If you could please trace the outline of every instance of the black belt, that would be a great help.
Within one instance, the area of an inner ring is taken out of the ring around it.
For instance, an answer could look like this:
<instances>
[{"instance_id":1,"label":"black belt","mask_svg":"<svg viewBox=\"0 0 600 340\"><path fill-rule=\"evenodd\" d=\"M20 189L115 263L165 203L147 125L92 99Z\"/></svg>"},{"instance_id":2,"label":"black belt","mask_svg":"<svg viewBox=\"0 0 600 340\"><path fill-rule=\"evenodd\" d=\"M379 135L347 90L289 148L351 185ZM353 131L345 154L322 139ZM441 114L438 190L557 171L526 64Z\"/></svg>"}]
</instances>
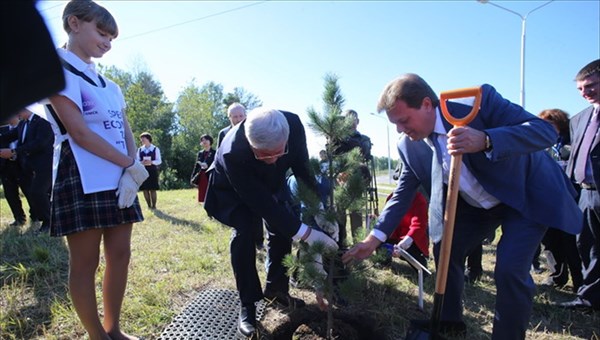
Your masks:
<instances>
[{"instance_id":1,"label":"black belt","mask_svg":"<svg viewBox=\"0 0 600 340\"><path fill-rule=\"evenodd\" d=\"M580 183L580 187L583 189L590 190L596 190L596 186L592 184L582 183Z\"/></svg>"}]
</instances>

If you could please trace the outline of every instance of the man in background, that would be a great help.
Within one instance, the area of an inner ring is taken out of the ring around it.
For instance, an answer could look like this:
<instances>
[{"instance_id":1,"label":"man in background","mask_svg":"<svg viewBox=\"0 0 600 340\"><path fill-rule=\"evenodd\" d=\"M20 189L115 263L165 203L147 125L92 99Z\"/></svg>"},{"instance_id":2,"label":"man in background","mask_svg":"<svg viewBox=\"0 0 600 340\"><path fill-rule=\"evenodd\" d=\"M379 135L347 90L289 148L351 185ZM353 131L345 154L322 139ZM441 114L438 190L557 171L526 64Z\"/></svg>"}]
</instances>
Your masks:
<instances>
[{"instance_id":1,"label":"man in background","mask_svg":"<svg viewBox=\"0 0 600 340\"><path fill-rule=\"evenodd\" d=\"M333 141L333 154L336 155L347 153L354 149L358 148L362 158L361 164L359 169L363 175L364 180L368 183L367 188L370 184L371 180L371 175L369 169L369 164L372 160L371 151L372 144L369 137L360 133L357 129L359 122L358 113L354 110L350 110L343 111L342 115L351 121L351 133L347 139L340 141ZM347 232L346 228L348 215L350 218L351 236L356 237L363 224L362 213L358 210L351 210L347 212L343 210L338 210L339 236L339 246L344 247L347 242Z\"/></svg>"},{"instance_id":2,"label":"man in background","mask_svg":"<svg viewBox=\"0 0 600 340\"><path fill-rule=\"evenodd\" d=\"M231 128L239 123L245 119L246 119L246 108L241 104L236 102L230 105L227 110L227 114L230 121L230 125L220 130L218 134L217 147L218 148L223 140L223 139L227 133Z\"/></svg>"},{"instance_id":3,"label":"man in background","mask_svg":"<svg viewBox=\"0 0 600 340\"><path fill-rule=\"evenodd\" d=\"M5 135L0 136L2 141L17 142L15 149L7 148L0 149L0 158L10 159L15 157L22 171L21 181L24 192L31 208L31 221L40 220L42 224L38 231L43 232L49 231L50 215L50 193L52 182L52 171L54 132L49 122L26 109L22 109L19 113L20 122L17 128L10 131Z\"/></svg>"},{"instance_id":4,"label":"man in background","mask_svg":"<svg viewBox=\"0 0 600 340\"><path fill-rule=\"evenodd\" d=\"M600 195L598 189L600 182L600 138L599 134L600 98L600 58L584 66L578 73L575 79L578 90L583 98L592 104L570 119L571 145L571 152L566 171L568 176L581 187L579 206L583 213L583 231L577 235L577 245L583 268L583 283L577 291L577 297L573 300L559 304L567 308L578 308L600 310Z\"/></svg>"},{"instance_id":5,"label":"man in background","mask_svg":"<svg viewBox=\"0 0 600 340\"><path fill-rule=\"evenodd\" d=\"M15 156L7 159L3 158L0 158L0 178L4 191L4 195L10 208L15 221L9 224L11 226L20 226L26 223L26 217L19 194L19 179L21 171L20 169ZM19 122L18 116L15 115L7 120L8 124L0 127L0 135L7 134L12 130L16 130ZM17 142L15 141L10 142L2 140L0 143L0 149L16 149Z\"/></svg>"}]
</instances>

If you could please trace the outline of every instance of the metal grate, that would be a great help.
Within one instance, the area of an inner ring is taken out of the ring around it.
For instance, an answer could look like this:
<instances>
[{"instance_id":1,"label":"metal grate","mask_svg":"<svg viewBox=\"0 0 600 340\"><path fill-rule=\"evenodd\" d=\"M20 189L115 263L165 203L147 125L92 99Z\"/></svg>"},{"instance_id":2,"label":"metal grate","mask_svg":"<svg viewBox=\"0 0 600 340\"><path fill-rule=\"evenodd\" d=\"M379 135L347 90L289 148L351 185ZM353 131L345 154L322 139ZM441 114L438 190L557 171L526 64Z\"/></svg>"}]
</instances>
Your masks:
<instances>
[{"instance_id":1,"label":"metal grate","mask_svg":"<svg viewBox=\"0 0 600 340\"><path fill-rule=\"evenodd\" d=\"M165 329L158 339L162 340L189 339L216 339L220 340L227 339L239 339L240 337L237 332L237 325L240 306L240 301L237 291L218 289L208 289L202 291ZM265 305L264 301L262 300L256 303L256 318L260 321L263 316Z\"/></svg>"}]
</instances>

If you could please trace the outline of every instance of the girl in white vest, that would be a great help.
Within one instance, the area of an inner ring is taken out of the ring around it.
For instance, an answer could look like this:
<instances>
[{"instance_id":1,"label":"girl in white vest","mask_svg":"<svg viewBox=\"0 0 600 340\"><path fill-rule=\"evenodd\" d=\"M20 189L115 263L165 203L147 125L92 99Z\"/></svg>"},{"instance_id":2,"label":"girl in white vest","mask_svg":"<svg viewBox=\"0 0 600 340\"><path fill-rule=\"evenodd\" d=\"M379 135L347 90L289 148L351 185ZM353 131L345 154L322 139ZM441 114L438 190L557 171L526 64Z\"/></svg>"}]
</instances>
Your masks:
<instances>
[{"instance_id":1,"label":"girl in white vest","mask_svg":"<svg viewBox=\"0 0 600 340\"><path fill-rule=\"evenodd\" d=\"M137 196L138 187L148 176L144 167L136 159L136 147L125 113L124 97L118 85L96 73L92 58L100 58L111 49L111 41L118 36L118 27L112 15L104 8L89 0L72 0L66 6L63 13L63 26L68 34L68 43L57 51L65 69L66 89L49 98L47 117L53 115L59 125L63 125L63 136L53 192L50 227L52 236L66 236L69 250L69 291L78 316L91 339L137 339L122 332L119 325L120 312L127 281L132 225L143 220ZM100 246L102 238L106 265L103 287L104 320L100 321L95 296L95 276L99 262Z\"/></svg>"}]
</instances>

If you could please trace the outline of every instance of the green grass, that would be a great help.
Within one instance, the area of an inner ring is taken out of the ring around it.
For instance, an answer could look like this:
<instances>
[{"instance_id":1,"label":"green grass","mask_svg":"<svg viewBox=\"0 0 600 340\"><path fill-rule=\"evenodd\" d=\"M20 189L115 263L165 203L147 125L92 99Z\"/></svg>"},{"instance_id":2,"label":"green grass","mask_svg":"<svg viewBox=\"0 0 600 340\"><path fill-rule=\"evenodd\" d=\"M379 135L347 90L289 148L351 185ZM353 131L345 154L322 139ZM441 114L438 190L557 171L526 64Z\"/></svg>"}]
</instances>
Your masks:
<instances>
[{"instance_id":1,"label":"green grass","mask_svg":"<svg viewBox=\"0 0 600 340\"><path fill-rule=\"evenodd\" d=\"M124 331L156 340L168 324L201 290L208 287L215 288L235 289L229 258L228 248L230 229L210 220L196 201L195 189L158 192L158 210L151 211L144 208L145 221L134 226L130 275L123 308L122 327ZM0 190L0 288L0 339L86 339L85 333L71 305L67 289L68 253L64 239L34 235L35 227L10 228L6 225L13 221L10 212ZM358 286L360 290L345 309L350 312L370 315L376 322L376 327L385 329L390 339L399 339L405 334L409 318L428 318L432 307L434 284L434 277L425 277L425 311L420 311L417 305L417 276L406 263L396 260L387 268L367 260L368 278ZM534 312L527 335L527 339L599 339L600 313L588 314L563 310L549 305L553 301L564 301L574 297L568 286L561 290L539 288L535 299ZM492 277L494 259L494 245L484 247L484 280L465 289L465 319L468 325L469 339L488 339L491 335L495 290ZM292 289L294 294L314 303L313 293L307 290ZM379 188L382 210L384 194L391 190L391 186L381 183ZM100 279L104 266L102 260L98 274L97 296L101 296ZM258 267L264 281L263 258L259 256ZM533 276L537 283L543 279L544 274Z\"/></svg>"}]
</instances>

